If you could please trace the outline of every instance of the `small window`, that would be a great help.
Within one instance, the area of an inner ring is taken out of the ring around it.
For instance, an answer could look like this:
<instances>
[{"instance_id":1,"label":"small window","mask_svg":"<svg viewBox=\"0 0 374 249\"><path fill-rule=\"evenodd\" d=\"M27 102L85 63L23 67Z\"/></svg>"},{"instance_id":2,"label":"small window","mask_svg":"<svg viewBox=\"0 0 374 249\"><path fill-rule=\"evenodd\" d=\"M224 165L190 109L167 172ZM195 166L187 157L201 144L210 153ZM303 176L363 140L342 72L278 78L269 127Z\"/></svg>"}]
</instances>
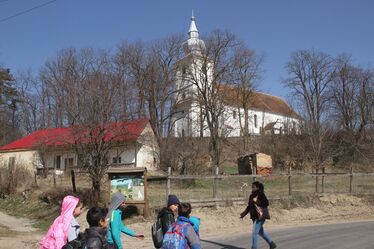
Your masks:
<instances>
[{"instance_id":1,"label":"small window","mask_svg":"<svg viewBox=\"0 0 374 249\"><path fill-rule=\"evenodd\" d=\"M182 75L185 75L187 72L187 68L186 67L182 67Z\"/></svg>"},{"instance_id":2,"label":"small window","mask_svg":"<svg viewBox=\"0 0 374 249\"><path fill-rule=\"evenodd\" d=\"M283 132L283 128L281 126L279 129L279 133L281 136Z\"/></svg>"},{"instance_id":3,"label":"small window","mask_svg":"<svg viewBox=\"0 0 374 249\"><path fill-rule=\"evenodd\" d=\"M184 100L186 98L186 94L184 93L182 93L182 99Z\"/></svg>"},{"instance_id":4,"label":"small window","mask_svg":"<svg viewBox=\"0 0 374 249\"><path fill-rule=\"evenodd\" d=\"M56 157L56 169L61 169L61 156L59 155L57 156Z\"/></svg>"},{"instance_id":5,"label":"small window","mask_svg":"<svg viewBox=\"0 0 374 249\"><path fill-rule=\"evenodd\" d=\"M255 113L254 118L254 125L256 129L257 127L257 116Z\"/></svg>"},{"instance_id":6,"label":"small window","mask_svg":"<svg viewBox=\"0 0 374 249\"><path fill-rule=\"evenodd\" d=\"M112 161L114 165L115 164L121 164L121 157L113 157Z\"/></svg>"},{"instance_id":7,"label":"small window","mask_svg":"<svg viewBox=\"0 0 374 249\"><path fill-rule=\"evenodd\" d=\"M237 114L236 111L233 111L233 119L236 119Z\"/></svg>"},{"instance_id":8,"label":"small window","mask_svg":"<svg viewBox=\"0 0 374 249\"><path fill-rule=\"evenodd\" d=\"M182 137L185 137L185 131L186 130L182 129Z\"/></svg>"}]
</instances>

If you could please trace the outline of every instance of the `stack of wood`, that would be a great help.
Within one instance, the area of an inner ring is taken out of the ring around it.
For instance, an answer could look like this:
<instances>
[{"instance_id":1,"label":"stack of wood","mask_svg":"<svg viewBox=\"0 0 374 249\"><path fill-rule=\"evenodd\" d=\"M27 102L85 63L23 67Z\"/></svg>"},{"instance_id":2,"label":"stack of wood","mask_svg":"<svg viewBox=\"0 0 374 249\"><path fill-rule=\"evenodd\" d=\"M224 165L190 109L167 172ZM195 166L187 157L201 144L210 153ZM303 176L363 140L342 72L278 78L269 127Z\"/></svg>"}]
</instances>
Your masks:
<instances>
[{"instance_id":1,"label":"stack of wood","mask_svg":"<svg viewBox=\"0 0 374 249\"><path fill-rule=\"evenodd\" d=\"M272 160L271 156L261 153L257 153L256 156L256 168L257 174L262 175L268 175L272 173Z\"/></svg>"}]
</instances>

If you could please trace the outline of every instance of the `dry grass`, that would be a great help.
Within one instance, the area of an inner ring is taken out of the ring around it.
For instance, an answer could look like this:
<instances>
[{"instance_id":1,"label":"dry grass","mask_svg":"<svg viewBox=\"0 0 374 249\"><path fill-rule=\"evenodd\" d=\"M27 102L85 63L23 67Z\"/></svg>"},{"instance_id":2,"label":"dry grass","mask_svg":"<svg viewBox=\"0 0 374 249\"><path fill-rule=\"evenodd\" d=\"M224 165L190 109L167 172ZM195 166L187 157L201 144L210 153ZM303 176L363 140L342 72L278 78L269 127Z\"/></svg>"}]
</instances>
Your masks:
<instances>
[{"instance_id":1,"label":"dry grass","mask_svg":"<svg viewBox=\"0 0 374 249\"><path fill-rule=\"evenodd\" d=\"M185 201L192 200L201 200L213 198L213 180L197 180L171 180L171 192L176 195L181 199ZM251 188L252 177L246 178L230 178L219 180L218 187L218 197L223 199L241 197L247 198ZM271 198L283 197L288 195L288 180L287 176L271 176L263 177L256 179L264 183L267 195ZM165 206L166 198L166 181L153 181L148 183L148 197L151 208ZM294 175L291 179L293 194L314 194L316 181L315 177L309 176L298 176ZM325 179L325 184L324 193L345 193L349 192L349 176L327 176ZM365 194L374 193L374 176L354 176L352 188L354 194ZM91 188L91 184L89 178L83 174L77 174L76 179L76 185L79 190L86 190ZM71 178L66 176L57 177L56 184L58 188L63 188L72 189ZM49 190L53 189L53 178L49 177L50 178L38 179L38 185L41 190ZM102 195L104 199L108 196L108 188L109 184L107 179L103 179L102 186L103 191ZM319 177L319 192L321 188L322 177Z\"/></svg>"}]
</instances>

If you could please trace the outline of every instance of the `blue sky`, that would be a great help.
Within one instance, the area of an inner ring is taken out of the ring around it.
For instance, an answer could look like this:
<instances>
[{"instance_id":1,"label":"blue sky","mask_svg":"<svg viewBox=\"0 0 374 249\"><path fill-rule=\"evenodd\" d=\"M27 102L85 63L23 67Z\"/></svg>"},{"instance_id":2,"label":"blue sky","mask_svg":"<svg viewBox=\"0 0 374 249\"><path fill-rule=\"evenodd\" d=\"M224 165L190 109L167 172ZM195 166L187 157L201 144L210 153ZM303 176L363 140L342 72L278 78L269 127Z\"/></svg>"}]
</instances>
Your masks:
<instances>
[{"instance_id":1,"label":"blue sky","mask_svg":"<svg viewBox=\"0 0 374 249\"><path fill-rule=\"evenodd\" d=\"M283 97L287 97L289 91L281 85L281 78L287 77L284 67L293 51L301 49L314 49L334 55L342 53L351 54L355 63L361 66L374 68L374 1L368 0L260 0L256 1L244 0L193 0L189 1L169 0L136 0L131 1L119 0L58 0L46 6L0 23L0 65L8 67L14 72L31 68L36 71L46 59L55 55L58 50L69 47L88 47L114 49L121 40L134 41L138 40L149 41L161 38L173 33L187 33L190 21L191 9L194 9L198 29L202 34L216 29L231 30L250 47L265 56L263 79L259 86L259 90ZM47 0L0 0L0 20L22 11L47 2Z\"/></svg>"}]
</instances>

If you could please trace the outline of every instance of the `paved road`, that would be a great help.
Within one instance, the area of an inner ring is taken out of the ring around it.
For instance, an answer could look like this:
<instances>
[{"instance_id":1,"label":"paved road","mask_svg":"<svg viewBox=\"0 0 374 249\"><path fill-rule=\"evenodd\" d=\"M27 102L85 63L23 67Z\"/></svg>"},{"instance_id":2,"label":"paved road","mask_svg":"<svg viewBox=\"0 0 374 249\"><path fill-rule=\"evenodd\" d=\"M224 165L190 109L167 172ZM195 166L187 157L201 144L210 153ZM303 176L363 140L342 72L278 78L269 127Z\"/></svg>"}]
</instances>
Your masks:
<instances>
[{"instance_id":1,"label":"paved road","mask_svg":"<svg viewBox=\"0 0 374 249\"><path fill-rule=\"evenodd\" d=\"M289 228L273 230L269 230L269 234L276 243L279 249L374 249L374 222L355 222L351 223L331 224L326 225L310 226L306 226L294 228ZM251 248L251 236L247 234L242 234L237 236L226 239L219 238L210 240L203 241L203 249L247 249ZM260 242L260 249L265 249L269 248L264 240L261 237Z\"/></svg>"}]
</instances>

